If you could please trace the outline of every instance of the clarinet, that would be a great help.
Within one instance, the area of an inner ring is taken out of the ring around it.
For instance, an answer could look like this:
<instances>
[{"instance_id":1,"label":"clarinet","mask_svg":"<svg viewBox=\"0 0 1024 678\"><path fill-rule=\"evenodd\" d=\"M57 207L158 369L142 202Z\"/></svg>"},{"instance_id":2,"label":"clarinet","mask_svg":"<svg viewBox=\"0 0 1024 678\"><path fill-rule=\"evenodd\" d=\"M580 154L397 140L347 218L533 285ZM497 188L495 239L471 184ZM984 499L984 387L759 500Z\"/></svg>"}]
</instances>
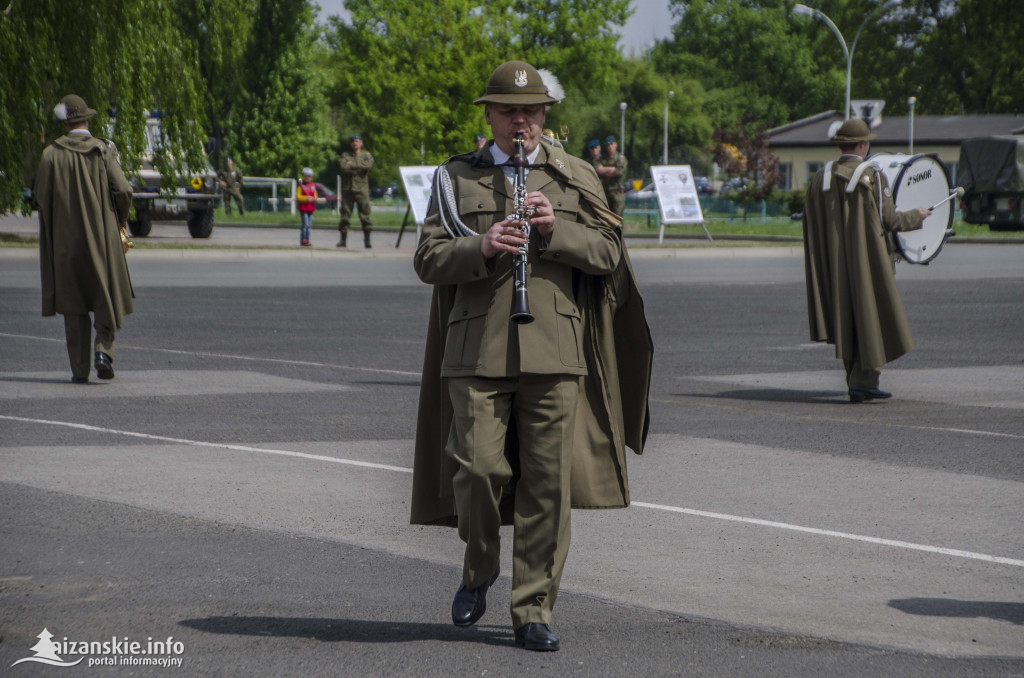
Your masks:
<instances>
[{"instance_id":1,"label":"clarinet","mask_svg":"<svg viewBox=\"0 0 1024 678\"><path fill-rule=\"evenodd\" d=\"M523 222L521 229L529 240L530 230L529 211L525 204L526 193L525 180L526 169L528 164L525 151L523 135L517 134L514 138L514 153L513 157L514 173L514 214L507 218ZM527 324L533 322L534 317L530 312L527 293L527 277L526 273L528 246L528 241L513 255L514 283L514 298L510 320L517 324Z\"/></svg>"}]
</instances>

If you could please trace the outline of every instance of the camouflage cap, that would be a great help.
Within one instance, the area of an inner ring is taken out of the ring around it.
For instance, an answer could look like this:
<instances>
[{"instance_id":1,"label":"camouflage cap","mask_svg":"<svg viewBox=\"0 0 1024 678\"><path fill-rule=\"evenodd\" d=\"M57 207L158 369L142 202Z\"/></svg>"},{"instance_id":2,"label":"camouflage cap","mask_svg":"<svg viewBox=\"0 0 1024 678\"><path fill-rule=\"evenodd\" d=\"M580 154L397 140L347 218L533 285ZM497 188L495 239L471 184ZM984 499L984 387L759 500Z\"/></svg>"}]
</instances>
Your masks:
<instances>
[{"instance_id":1,"label":"camouflage cap","mask_svg":"<svg viewBox=\"0 0 1024 678\"><path fill-rule=\"evenodd\" d=\"M74 124L86 121L96 115L96 111L88 107L84 99L77 95L73 94L68 94L61 99L54 109L54 116L56 120L60 122Z\"/></svg>"},{"instance_id":2,"label":"camouflage cap","mask_svg":"<svg viewBox=\"0 0 1024 678\"><path fill-rule=\"evenodd\" d=\"M875 139L877 135L871 132L867 123L860 119L854 118L844 122L842 126L837 130L831 140L832 144L855 144L864 141L869 141Z\"/></svg>"},{"instance_id":3,"label":"camouflage cap","mask_svg":"<svg viewBox=\"0 0 1024 678\"><path fill-rule=\"evenodd\" d=\"M508 61L497 68L492 74L485 91L484 95L474 100L474 104L496 103L501 104L519 104L524 105L557 103L558 99L551 96L547 86L537 69L523 61Z\"/></svg>"}]
</instances>

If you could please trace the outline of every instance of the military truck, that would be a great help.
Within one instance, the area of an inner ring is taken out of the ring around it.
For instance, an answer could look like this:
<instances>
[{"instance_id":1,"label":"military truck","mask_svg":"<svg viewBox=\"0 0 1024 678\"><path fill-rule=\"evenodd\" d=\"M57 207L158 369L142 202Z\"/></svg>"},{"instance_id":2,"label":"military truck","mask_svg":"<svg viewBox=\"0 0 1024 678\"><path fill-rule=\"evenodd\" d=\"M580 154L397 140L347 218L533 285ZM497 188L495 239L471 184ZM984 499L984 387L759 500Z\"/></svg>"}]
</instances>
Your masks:
<instances>
[{"instance_id":1,"label":"military truck","mask_svg":"<svg viewBox=\"0 0 1024 678\"><path fill-rule=\"evenodd\" d=\"M191 237L196 238L207 238L211 235L214 223L214 209L221 198L216 189L217 185L215 172L208 162L202 172L186 172L185 180L180 180L171 194L161 188L161 175L153 163L154 151L161 143L160 117L155 116L147 117L146 134L146 146L138 176L131 178L135 218L128 221L132 236L143 237L150 235L153 220L186 219Z\"/></svg>"},{"instance_id":2,"label":"military truck","mask_svg":"<svg viewBox=\"0 0 1024 678\"><path fill-rule=\"evenodd\" d=\"M964 140L961 145L958 175L958 183L966 190L962 201L964 222L974 224L988 224L991 230L1024 230L1024 136L986 136Z\"/></svg>"}]
</instances>

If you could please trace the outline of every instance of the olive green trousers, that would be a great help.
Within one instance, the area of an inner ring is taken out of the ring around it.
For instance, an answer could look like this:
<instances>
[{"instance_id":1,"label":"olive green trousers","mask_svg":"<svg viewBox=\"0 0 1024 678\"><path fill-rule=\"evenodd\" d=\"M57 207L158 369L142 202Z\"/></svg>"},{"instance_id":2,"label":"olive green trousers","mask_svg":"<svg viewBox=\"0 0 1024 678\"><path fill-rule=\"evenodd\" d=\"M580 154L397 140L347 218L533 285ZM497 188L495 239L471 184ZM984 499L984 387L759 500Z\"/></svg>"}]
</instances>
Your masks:
<instances>
[{"instance_id":1,"label":"olive green trousers","mask_svg":"<svg viewBox=\"0 0 1024 678\"><path fill-rule=\"evenodd\" d=\"M67 349L74 377L85 378L89 376L94 362L93 351L102 352L113 358L113 346L115 338L115 333L113 329L99 323L95 323L95 343L92 337L93 324L88 314L65 314L64 318Z\"/></svg>"},{"instance_id":2,"label":"olive green trousers","mask_svg":"<svg viewBox=\"0 0 1024 678\"><path fill-rule=\"evenodd\" d=\"M573 375L529 375L502 379L470 377L448 379L454 417L446 452L460 464L453 481L459 536L466 544L462 582L470 589L484 584L499 566L500 554L499 528L501 524L499 503L514 475L505 453L505 440L509 422L515 420L519 443L520 476L514 486L513 551L511 615L514 629L529 623L549 624L570 542L570 484L574 427L580 377Z\"/></svg>"}]
</instances>

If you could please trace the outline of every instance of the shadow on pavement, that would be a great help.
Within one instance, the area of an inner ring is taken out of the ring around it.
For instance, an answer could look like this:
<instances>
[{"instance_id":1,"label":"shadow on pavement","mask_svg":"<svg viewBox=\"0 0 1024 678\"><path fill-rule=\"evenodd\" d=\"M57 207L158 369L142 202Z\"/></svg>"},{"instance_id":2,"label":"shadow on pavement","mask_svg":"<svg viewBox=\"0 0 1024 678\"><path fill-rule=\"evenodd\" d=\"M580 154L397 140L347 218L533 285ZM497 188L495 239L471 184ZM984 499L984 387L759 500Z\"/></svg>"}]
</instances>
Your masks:
<instances>
[{"instance_id":1,"label":"shadow on pavement","mask_svg":"<svg viewBox=\"0 0 1024 678\"><path fill-rule=\"evenodd\" d=\"M973 601L939 598L909 598L889 600L889 606L908 614L941 617L972 618L987 618L1003 621L1008 621L1017 625L1024 625L1024 603L1008 602Z\"/></svg>"},{"instance_id":2,"label":"shadow on pavement","mask_svg":"<svg viewBox=\"0 0 1024 678\"><path fill-rule=\"evenodd\" d=\"M499 646L512 646L514 637L507 627L477 625L463 629L446 624L362 620L351 619L219 616L179 621L180 625L204 632L215 634L310 638L324 642L393 643L433 640L449 642L469 642Z\"/></svg>"}]
</instances>

